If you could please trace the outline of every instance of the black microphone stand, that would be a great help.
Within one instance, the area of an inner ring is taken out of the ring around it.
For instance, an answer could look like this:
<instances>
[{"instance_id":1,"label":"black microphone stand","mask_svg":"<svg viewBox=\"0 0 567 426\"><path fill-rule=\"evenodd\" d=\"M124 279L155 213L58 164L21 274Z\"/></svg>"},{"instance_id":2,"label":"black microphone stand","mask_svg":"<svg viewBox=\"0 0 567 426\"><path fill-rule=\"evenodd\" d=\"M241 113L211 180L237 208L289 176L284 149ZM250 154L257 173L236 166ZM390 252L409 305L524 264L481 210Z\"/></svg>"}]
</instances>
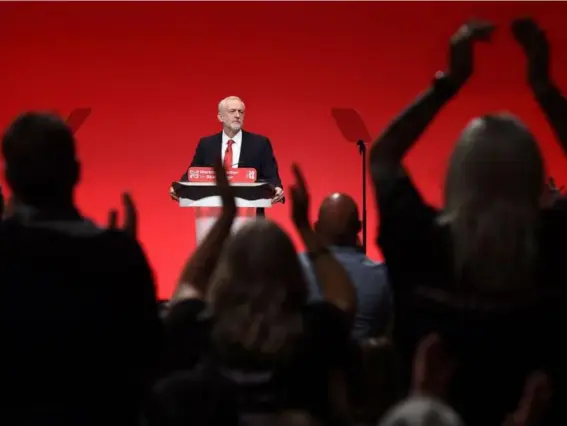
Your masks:
<instances>
[{"instance_id":1,"label":"black microphone stand","mask_svg":"<svg viewBox=\"0 0 567 426\"><path fill-rule=\"evenodd\" d=\"M367 253L367 202L366 189L367 185L366 172L366 145L363 140L358 140L357 144L362 161L362 249L365 254Z\"/></svg>"}]
</instances>

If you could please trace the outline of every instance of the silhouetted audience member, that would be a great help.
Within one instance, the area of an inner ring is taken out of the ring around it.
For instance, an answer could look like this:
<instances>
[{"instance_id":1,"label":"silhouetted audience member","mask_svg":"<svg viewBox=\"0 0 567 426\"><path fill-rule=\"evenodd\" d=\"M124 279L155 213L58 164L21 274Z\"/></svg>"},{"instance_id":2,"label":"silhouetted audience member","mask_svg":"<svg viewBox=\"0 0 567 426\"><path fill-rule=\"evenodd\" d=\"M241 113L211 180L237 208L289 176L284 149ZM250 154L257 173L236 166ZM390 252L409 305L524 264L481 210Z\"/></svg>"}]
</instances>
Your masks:
<instances>
[{"instance_id":1,"label":"silhouetted audience member","mask_svg":"<svg viewBox=\"0 0 567 426\"><path fill-rule=\"evenodd\" d=\"M451 407L445 401L450 390L450 384L459 361L454 356L437 334L433 333L426 336L420 341L415 354L413 362L411 385L409 396L392 407L384 416L378 426L464 426L459 414ZM513 411L509 413L501 426L532 426L539 425L549 405L551 393L551 383L548 376L540 371L534 371L527 378L524 384L522 393Z\"/></svg>"},{"instance_id":2,"label":"silhouetted audience member","mask_svg":"<svg viewBox=\"0 0 567 426\"><path fill-rule=\"evenodd\" d=\"M567 248L567 217L562 210L540 207L545 184L543 160L536 139L519 120L507 114L492 114L473 119L460 136L452 154L445 183L445 207L439 211L426 203L402 166L402 160L437 113L463 87L473 71L473 44L488 37L493 28L489 24L472 22L459 30L451 41L448 73L437 77L432 87L390 124L370 150L371 166L380 216L379 244L385 256L394 292L396 314L394 341L409 364L418 340L431 331L439 332L459 362L447 398L468 426L500 426L519 398L527 375L536 368L547 368L554 380L558 409L563 400L565 351L561 336L566 326L564 271ZM548 47L540 30L530 21L515 21L513 28L515 36L527 53L530 83L567 153L567 103L549 81L546 60L539 54ZM560 408L550 423L565 424L565 410Z\"/></svg>"},{"instance_id":3,"label":"silhouetted audience member","mask_svg":"<svg viewBox=\"0 0 567 426\"><path fill-rule=\"evenodd\" d=\"M2 335L2 369L0 382L5 390L2 405L3 413L12 425L113 424L137 424L146 386L151 378L163 346L152 274L143 252L132 236L120 230L104 230L83 217L74 204L73 191L79 180L80 168L71 131L59 117L41 113L26 113L17 118L5 132L2 141L6 180L14 192L10 215L0 226L0 316Z\"/></svg>"},{"instance_id":4,"label":"silhouetted audience member","mask_svg":"<svg viewBox=\"0 0 567 426\"><path fill-rule=\"evenodd\" d=\"M370 337L377 337L385 334L392 316L392 298L387 276L386 265L370 260L360 247L358 236L361 229L361 223L357 206L353 198L345 194L336 193L325 198L320 207L317 221L314 226L315 231L324 245L328 246L337 260L341 263L348 273L354 285L357 296L357 308L352 331L353 337L358 339ZM301 253L300 257L309 286L310 300L321 300L320 286L316 279L315 272L308 253Z\"/></svg>"},{"instance_id":5,"label":"silhouetted audience member","mask_svg":"<svg viewBox=\"0 0 567 426\"><path fill-rule=\"evenodd\" d=\"M188 424L202 418L211 419L211 414L201 414L208 406L197 403L193 391L196 382L208 383L201 387L211 394L221 395L232 394L217 410L228 410L237 402L239 418L247 424L273 424L283 411L294 410L305 412L327 424L344 424L347 413L345 379L341 374L349 367L349 335L356 297L347 273L322 244L312 229L308 217L309 197L300 173L296 170L298 185L291 188L294 221L314 259L322 288L323 299L320 303L306 305L307 285L292 241L280 227L270 221L260 220L247 224L230 238L230 231L236 211L235 202L221 165L217 165L216 173L223 200L223 213L189 261L181 277L166 324L172 357L167 366L189 370L197 364L197 370L174 373L157 384L155 396L156 403L151 417L177 425ZM174 405L175 410L162 409Z\"/></svg>"}]
</instances>

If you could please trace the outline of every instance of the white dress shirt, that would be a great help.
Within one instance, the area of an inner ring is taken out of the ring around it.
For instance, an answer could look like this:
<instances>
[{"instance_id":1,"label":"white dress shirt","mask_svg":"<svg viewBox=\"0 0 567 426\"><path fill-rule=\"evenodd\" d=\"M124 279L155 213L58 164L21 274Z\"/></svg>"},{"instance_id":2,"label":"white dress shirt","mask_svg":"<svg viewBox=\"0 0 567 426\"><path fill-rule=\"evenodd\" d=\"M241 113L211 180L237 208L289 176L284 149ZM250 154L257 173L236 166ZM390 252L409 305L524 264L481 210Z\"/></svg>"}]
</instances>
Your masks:
<instances>
[{"instance_id":1,"label":"white dress shirt","mask_svg":"<svg viewBox=\"0 0 567 426\"><path fill-rule=\"evenodd\" d=\"M221 153L223 163L224 162L224 158L228 144L229 139L235 141L232 145L232 155L233 163L232 167L235 168L239 167L239 161L242 143L242 131L240 131L231 139L223 130L222 137L222 149Z\"/></svg>"}]
</instances>

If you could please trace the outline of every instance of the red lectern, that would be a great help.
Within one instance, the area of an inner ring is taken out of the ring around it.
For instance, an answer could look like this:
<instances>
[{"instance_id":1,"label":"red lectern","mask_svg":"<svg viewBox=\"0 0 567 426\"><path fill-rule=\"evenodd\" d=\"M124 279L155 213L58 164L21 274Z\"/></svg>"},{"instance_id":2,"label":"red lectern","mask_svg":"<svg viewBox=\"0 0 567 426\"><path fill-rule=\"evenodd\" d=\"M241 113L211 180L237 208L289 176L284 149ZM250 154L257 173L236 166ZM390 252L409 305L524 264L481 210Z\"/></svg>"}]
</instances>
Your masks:
<instances>
[{"instance_id":1,"label":"red lectern","mask_svg":"<svg viewBox=\"0 0 567 426\"><path fill-rule=\"evenodd\" d=\"M202 241L220 215L222 204L216 184L215 174L213 168L189 168L188 176L189 182L174 182L173 187L179 199L179 206L183 208L194 208L196 217L195 225L197 245ZM227 169L227 177L233 189L238 212L231 231L235 231L249 220L256 220L256 208L268 208L272 206L271 200L275 189L268 183L256 181L257 170L242 168Z\"/></svg>"}]
</instances>

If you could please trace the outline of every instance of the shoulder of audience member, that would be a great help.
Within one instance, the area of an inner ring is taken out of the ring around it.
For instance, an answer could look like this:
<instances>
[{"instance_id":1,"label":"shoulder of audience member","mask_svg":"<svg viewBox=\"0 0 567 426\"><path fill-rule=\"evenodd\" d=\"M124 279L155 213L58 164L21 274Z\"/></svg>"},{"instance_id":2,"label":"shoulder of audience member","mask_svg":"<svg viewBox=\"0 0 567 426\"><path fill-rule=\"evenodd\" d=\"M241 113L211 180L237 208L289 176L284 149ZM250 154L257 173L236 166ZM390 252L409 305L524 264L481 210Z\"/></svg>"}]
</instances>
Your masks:
<instances>
[{"instance_id":1,"label":"shoulder of audience member","mask_svg":"<svg viewBox=\"0 0 567 426\"><path fill-rule=\"evenodd\" d=\"M299 254L298 252L298 257L301 263L303 264L307 264L311 263L308 255L307 252L300 252Z\"/></svg>"},{"instance_id":2,"label":"shoulder of audience member","mask_svg":"<svg viewBox=\"0 0 567 426\"><path fill-rule=\"evenodd\" d=\"M375 270L380 273L384 272L385 273L387 269L387 267L386 263L380 261L376 261L371 259L367 257L365 257L364 262L363 260L362 264L370 269Z\"/></svg>"},{"instance_id":3,"label":"shoulder of audience member","mask_svg":"<svg viewBox=\"0 0 567 426\"><path fill-rule=\"evenodd\" d=\"M119 256L125 256L127 255L136 258L146 259L145 251L140 243L126 232L119 230L108 229L99 235L104 244L113 252L119 251Z\"/></svg>"}]
</instances>

